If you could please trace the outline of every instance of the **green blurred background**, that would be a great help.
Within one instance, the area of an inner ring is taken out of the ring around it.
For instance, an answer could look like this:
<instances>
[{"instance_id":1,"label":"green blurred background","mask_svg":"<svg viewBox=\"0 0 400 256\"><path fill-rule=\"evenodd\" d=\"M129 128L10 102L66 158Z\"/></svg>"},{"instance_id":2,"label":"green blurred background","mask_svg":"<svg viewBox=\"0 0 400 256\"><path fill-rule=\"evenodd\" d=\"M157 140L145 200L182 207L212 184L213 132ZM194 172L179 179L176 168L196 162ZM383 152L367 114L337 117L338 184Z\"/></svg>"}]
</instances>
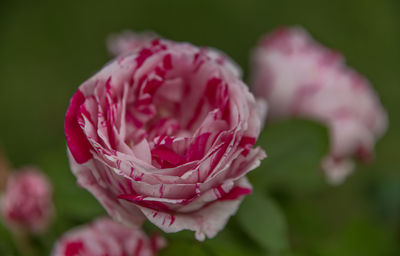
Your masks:
<instances>
[{"instance_id":1,"label":"green blurred background","mask_svg":"<svg viewBox=\"0 0 400 256\"><path fill-rule=\"evenodd\" d=\"M108 35L125 29L150 30L170 39L219 48L227 53L240 64L248 77L249 52L261 35L280 25L302 25L320 42L343 53L349 64L368 77L374 86L389 114L390 126L386 135L377 145L375 162L368 166L358 166L356 171L343 185L332 187L326 184L318 167L319 160L327 152L328 140L324 127L307 121L297 120L267 125L259 142L270 156L250 177L255 186L255 194L245 200L237 216L231 219L226 229L214 239L201 244L194 241L190 232L168 235L170 246L161 255L280 255L313 256L400 255L400 122L400 72L399 68L400 50L400 0L343 0L261 1L210 0L192 1L185 0L107 1L42 1L0 0L0 140L15 168L29 163L42 167L54 184L58 218L48 233L40 237L33 237L36 255L48 255L55 239L71 227L88 221L105 212L86 191L77 187L66 158L63 128L64 115L70 98L79 85L110 59L105 47L105 39ZM9 233L0 224L0 255L20 255Z\"/></svg>"}]
</instances>

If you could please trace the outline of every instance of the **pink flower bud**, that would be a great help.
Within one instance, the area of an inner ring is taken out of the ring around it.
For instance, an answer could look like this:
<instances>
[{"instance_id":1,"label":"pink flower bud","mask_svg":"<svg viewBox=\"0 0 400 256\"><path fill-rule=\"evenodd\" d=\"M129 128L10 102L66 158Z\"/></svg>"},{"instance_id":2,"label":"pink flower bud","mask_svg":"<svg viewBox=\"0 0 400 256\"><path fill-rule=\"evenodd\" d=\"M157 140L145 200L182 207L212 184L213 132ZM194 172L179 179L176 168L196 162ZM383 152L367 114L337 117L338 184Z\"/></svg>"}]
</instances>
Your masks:
<instances>
[{"instance_id":1,"label":"pink flower bud","mask_svg":"<svg viewBox=\"0 0 400 256\"><path fill-rule=\"evenodd\" d=\"M121 256L125 255L134 256L155 256L160 249L166 246L166 240L159 236L154 236L149 239L141 229L130 229L107 218L103 217L96 220L94 222L81 227L75 228L64 234L56 243L53 249L52 256L100 256L104 255L111 256Z\"/></svg>"},{"instance_id":2,"label":"pink flower bud","mask_svg":"<svg viewBox=\"0 0 400 256\"><path fill-rule=\"evenodd\" d=\"M37 233L44 232L53 217L54 209L52 199L52 190L51 185L46 177L34 167L25 167L16 172L11 172L7 180L6 189L1 202L1 209L5 224L14 230L19 231Z\"/></svg>"}]
</instances>

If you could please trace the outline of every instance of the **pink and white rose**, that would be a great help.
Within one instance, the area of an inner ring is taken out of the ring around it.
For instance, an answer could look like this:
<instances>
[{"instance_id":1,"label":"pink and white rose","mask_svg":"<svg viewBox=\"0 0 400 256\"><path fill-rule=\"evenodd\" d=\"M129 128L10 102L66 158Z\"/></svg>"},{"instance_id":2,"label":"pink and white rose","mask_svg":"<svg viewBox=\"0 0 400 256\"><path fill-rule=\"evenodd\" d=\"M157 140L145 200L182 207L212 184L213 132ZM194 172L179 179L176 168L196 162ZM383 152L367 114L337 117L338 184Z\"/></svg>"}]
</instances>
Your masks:
<instances>
[{"instance_id":1,"label":"pink and white rose","mask_svg":"<svg viewBox=\"0 0 400 256\"><path fill-rule=\"evenodd\" d=\"M15 172L10 172L6 184L6 188L1 200L1 211L5 224L13 230L20 232L40 233L45 231L53 217L54 213L54 208L52 200L52 186L48 180L40 171L33 167L25 167L20 170Z\"/></svg>"},{"instance_id":2,"label":"pink and white rose","mask_svg":"<svg viewBox=\"0 0 400 256\"><path fill-rule=\"evenodd\" d=\"M252 84L256 95L267 100L269 108L269 118L274 119L279 119L297 116L313 119L326 124L330 130L331 142L330 152L323 161L322 166L331 182L336 183L340 182L352 171L354 164L351 158L356 156L363 160L369 160L373 155L375 142L380 138L387 128L387 116L377 96L369 82L357 72L347 66L343 57L338 53L325 47L314 41L304 29L296 27L297 28L281 28L264 37L256 48L252 56L253 68Z\"/></svg>"},{"instance_id":3,"label":"pink and white rose","mask_svg":"<svg viewBox=\"0 0 400 256\"><path fill-rule=\"evenodd\" d=\"M197 240L215 236L225 225L230 216L235 213L244 195L251 193L251 186L244 175L256 167L265 156L262 149L253 147L259 135L261 123L255 99L241 79L241 72L234 63L221 52L208 48L199 48L188 43L182 43L161 39L148 40L146 35L131 34L110 42L114 52L120 54L92 77L81 85L71 100L65 120L65 130L71 167L80 185L89 190L101 203L113 218L127 225L139 225L146 218L166 232L175 232L186 229L195 231ZM132 48L128 45L132 39Z\"/></svg>"},{"instance_id":4,"label":"pink and white rose","mask_svg":"<svg viewBox=\"0 0 400 256\"><path fill-rule=\"evenodd\" d=\"M159 236L154 236L150 238L140 229L131 229L115 222L108 218L105 217L97 219L91 223L71 230L64 234L56 243L53 249L52 256L123 256L127 255L132 256L155 256L159 250L163 248L166 244L166 240Z\"/></svg>"}]
</instances>

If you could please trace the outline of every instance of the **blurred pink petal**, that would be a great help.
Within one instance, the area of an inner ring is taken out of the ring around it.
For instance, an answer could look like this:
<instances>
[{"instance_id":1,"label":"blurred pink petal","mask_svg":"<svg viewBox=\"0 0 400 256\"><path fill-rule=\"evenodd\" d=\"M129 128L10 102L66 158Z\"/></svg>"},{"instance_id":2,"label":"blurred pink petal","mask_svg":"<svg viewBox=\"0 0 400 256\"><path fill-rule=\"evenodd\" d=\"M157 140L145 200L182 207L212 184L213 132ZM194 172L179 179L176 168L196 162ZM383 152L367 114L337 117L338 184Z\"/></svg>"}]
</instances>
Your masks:
<instances>
[{"instance_id":1,"label":"blurred pink petal","mask_svg":"<svg viewBox=\"0 0 400 256\"><path fill-rule=\"evenodd\" d=\"M332 183L339 183L352 171L354 164L351 159L354 155L365 161L373 156L375 142L385 133L387 125L387 116L377 96L369 82L354 70L346 66L344 58L338 53L325 47L314 41L304 29L296 27L297 28L281 28L264 37L254 51L252 56L253 66L253 73L252 82L256 96L267 100L269 108L269 118L278 119L293 117L301 117L313 119L326 124L330 130L331 142L330 152L321 165Z\"/></svg>"},{"instance_id":2,"label":"blurred pink petal","mask_svg":"<svg viewBox=\"0 0 400 256\"><path fill-rule=\"evenodd\" d=\"M125 54L139 49L145 45L145 44L150 42L158 37L158 35L152 32L148 32L135 33L131 31L127 30L121 33L110 35L107 41L107 47L110 53L114 56Z\"/></svg>"}]
</instances>

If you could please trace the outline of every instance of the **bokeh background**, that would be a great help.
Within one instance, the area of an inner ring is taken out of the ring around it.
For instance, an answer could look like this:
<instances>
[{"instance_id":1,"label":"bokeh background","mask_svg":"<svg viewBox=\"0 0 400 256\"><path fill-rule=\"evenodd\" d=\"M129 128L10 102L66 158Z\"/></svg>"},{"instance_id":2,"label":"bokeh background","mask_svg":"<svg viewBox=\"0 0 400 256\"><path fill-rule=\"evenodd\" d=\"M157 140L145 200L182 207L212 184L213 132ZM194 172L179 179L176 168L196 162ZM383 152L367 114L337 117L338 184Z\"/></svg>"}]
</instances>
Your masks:
<instances>
[{"instance_id":1,"label":"bokeh background","mask_svg":"<svg viewBox=\"0 0 400 256\"><path fill-rule=\"evenodd\" d=\"M370 79L389 114L390 126L386 135L379 142L376 149L376 160L368 166L359 165L355 173L342 185L334 187L327 185L318 166L320 158L327 152L329 141L324 127L308 121L294 120L267 125L259 142L270 156L250 177L255 187L255 194L246 199L238 214L230 220L227 228L214 239L203 243L195 242L190 231L169 235L170 245L161 255L230 255L353 256L400 255L400 69L400 0L323 0L281 1L251 0L244 1L226 0L177 0L59 1L0 0L0 141L15 169L26 164L40 166L52 181L55 189L55 199L58 217L47 234L33 238L36 255L48 255L56 238L71 227L84 223L105 212L88 192L77 187L68 165L63 128L64 115L70 98L80 84L110 60L104 44L107 35L127 29L138 30L151 30L170 39L219 48L229 54L243 68L246 80L249 73L249 52L262 35L280 25L302 25L320 42L343 53L347 58L348 63ZM0 224L0 255L20 255L9 232Z\"/></svg>"}]
</instances>

